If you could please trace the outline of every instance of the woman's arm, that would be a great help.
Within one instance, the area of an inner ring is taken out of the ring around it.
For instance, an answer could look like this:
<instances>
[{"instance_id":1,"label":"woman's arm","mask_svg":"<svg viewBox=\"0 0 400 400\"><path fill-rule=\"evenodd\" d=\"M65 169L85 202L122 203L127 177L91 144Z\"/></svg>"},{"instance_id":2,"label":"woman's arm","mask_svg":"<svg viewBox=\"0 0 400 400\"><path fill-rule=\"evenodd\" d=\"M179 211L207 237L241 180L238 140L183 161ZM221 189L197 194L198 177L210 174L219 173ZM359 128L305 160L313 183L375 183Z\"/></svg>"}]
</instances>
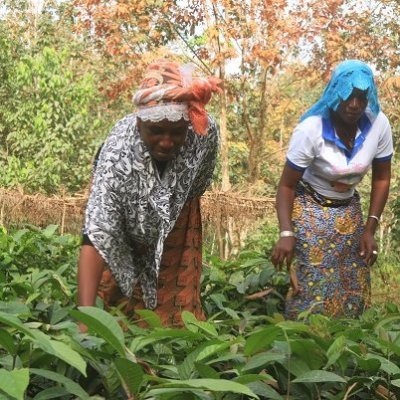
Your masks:
<instances>
[{"instance_id":1,"label":"woman's arm","mask_svg":"<svg viewBox=\"0 0 400 400\"><path fill-rule=\"evenodd\" d=\"M89 245L82 245L78 265L78 302L79 306L94 306L99 284L101 279L105 264L104 260L93 246ZM82 323L78 323L79 329L82 333L87 332L87 327Z\"/></svg>"},{"instance_id":2,"label":"woman's arm","mask_svg":"<svg viewBox=\"0 0 400 400\"><path fill-rule=\"evenodd\" d=\"M372 163L372 178L369 213L368 216L374 216L380 218L386 203L388 197L391 175L391 160L376 162ZM364 232L361 239L360 246L360 255L363 256L367 264L371 265L376 261L377 255L372 252L377 251L377 246L374 237L378 222L375 218L368 217L365 226Z\"/></svg>"},{"instance_id":3,"label":"woman's arm","mask_svg":"<svg viewBox=\"0 0 400 400\"><path fill-rule=\"evenodd\" d=\"M78 302L80 306L94 306L98 288L101 279L105 264L104 260L93 246L89 245L82 245L78 266Z\"/></svg>"},{"instance_id":4,"label":"woman's arm","mask_svg":"<svg viewBox=\"0 0 400 400\"><path fill-rule=\"evenodd\" d=\"M295 190L298 182L301 178L304 172L298 171L286 164L283 171L279 184L276 199L276 208L279 222L280 232L285 231L293 231L292 221L291 221L293 205L295 196ZM280 237L273 250L272 255L272 261L275 266L281 266L286 260L286 264L289 269L294 255L295 238L292 236L290 237Z\"/></svg>"}]
</instances>

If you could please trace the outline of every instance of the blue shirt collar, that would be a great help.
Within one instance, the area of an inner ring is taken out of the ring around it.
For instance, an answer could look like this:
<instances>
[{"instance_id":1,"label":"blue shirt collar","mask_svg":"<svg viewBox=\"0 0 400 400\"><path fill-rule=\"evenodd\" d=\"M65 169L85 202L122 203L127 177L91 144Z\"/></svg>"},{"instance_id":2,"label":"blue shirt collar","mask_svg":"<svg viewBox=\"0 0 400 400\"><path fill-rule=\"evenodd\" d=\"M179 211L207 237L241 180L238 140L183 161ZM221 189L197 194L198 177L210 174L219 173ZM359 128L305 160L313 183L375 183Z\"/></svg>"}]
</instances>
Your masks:
<instances>
[{"instance_id":1,"label":"blue shirt collar","mask_svg":"<svg viewBox=\"0 0 400 400\"><path fill-rule=\"evenodd\" d=\"M322 129L322 135L323 139L332 143L333 143L344 152L348 163L356 154L362 146L365 140L365 139L371 128L372 124L365 112L360 119L358 123L358 128L360 129L361 133L356 137L353 148L349 150L342 141L335 133L334 127L332 122L330 118L323 118L322 121L323 124Z\"/></svg>"}]
</instances>

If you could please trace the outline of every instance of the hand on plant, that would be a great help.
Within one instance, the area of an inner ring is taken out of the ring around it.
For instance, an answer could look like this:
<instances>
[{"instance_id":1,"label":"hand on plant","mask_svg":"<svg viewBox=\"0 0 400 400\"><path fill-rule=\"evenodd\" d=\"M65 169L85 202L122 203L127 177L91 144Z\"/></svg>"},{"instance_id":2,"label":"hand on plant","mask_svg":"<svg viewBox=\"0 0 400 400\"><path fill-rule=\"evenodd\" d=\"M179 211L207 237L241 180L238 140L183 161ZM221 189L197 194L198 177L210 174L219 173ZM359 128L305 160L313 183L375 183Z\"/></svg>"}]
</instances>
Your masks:
<instances>
[{"instance_id":1,"label":"hand on plant","mask_svg":"<svg viewBox=\"0 0 400 400\"><path fill-rule=\"evenodd\" d=\"M283 237L278 240L272 252L271 260L273 264L276 268L280 269L286 260L286 265L289 271L294 255L294 251L296 239L293 237Z\"/></svg>"},{"instance_id":2,"label":"hand on plant","mask_svg":"<svg viewBox=\"0 0 400 400\"><path fill-rule=\"evenodd\" d=\"M88 331L88 327L84 324L81 322L79 322L78 325L78 329L80 333L87 333Z\"/></svg>"},{"instance_id":3,"label":"hand on plant","mask_svg":"<svg viewBox=\"0 0 400 400\"><path fill-rule=\"evenodd\" d=\"M374 236L371 232L365 230L361 237L360 242L360 256L363 257L363 258L367 265L372 266L375 262L377 259L378 253L378 249Z\"/></svg>"},{"instance_id":4,"label":"hand on plant","mask_svg":"<svg viewBox=\"0 0 400 400\"><path fill-rule=\"evenodd\" d=\"M282 237L276 244L273 250L271 260L274 266L279 270L285 262L290 276L290 282L292 289L292 295L295 296L299 293L299 289L297 277L296 272L291 266L294 256L294 251L296 240L294 237Z\"/></svg>"}]
</instances>

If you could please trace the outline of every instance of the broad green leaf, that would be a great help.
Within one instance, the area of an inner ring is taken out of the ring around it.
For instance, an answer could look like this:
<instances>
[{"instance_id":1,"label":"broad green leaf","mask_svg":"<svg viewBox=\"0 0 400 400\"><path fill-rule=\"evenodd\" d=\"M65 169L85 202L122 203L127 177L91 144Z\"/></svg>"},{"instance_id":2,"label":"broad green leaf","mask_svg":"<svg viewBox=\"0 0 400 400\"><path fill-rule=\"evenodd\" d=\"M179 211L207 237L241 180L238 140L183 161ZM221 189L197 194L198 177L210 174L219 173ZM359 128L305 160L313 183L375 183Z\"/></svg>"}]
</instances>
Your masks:
<instances>
[{"instance_id":1,"label":"broad green leaf","mask_svg":"<svg viewBox=\"0 0 400 400\"><path fill-rule=\"evenodd\" d=\"M162 328L164 329L161 329L155 330L146 335L146 339L147 338L170 339L183 338L186 340L198 340L202 338L204 336L200 333L196 333L185 329Z\"/></svg>"},{"instance_id":2,"label":"broad green leaf","mask_svg":"<svg viewBox=\"0 0 400 400\"><path fill-rule=\"evenodd\" d=\"M31 368L29 373L41 376L52 381L59 383L64 386L65 389L71 394L77 396L81 400L89 400L89 395L85 392L81 386L65 376L55 372L42 369Z\"/></svg>"},{"instance_id":3,"label":"broad green leaf","mask_svg":"<svg viewBox=\"0 0 400 400\"><path fill-rule=\"evenodd\" d=\"M261 265L265 264L267 260L266 259L265 257L255 257L248 260L241 265L242 268L247 268Z\"/></svg>"},{"instance_id":4,"label":"broad green leaf","mask_svg":"<svg viewBox=\"0 0 400 400\"><path fill-rule=\"evenodd\" d=\"M143 348L154 343L156 343L160 341L160 339L156 337L153 337L149 335L150 336L143 336L135 337L133 338L131 343L129 346L129 350L134 353L137 352Z\"/></svg>"},{"instance_id":5,"label":"broad green leaf","mask_svg":"<svg viewBox=\"0 0 400 400\"><path fill-rule=\"evenodd\" d=\"M238 341L235 341L231 342L225 342L213 345L211 344L205 347L197 354L196 361L200 361L205 359L216 353L218 353L226 349L230 348L233 344L237 342Z\"/></svg>"},{"instance_id":6,"label":"broad green leaf","mask_svg":"<svg viewBox=\"0 0 400 400\"><path fill-rule=\"evenodd\" d=\"M0 316L0 321L4 320L8 322L13 326L16 327L27 335L29 340L34 343L44 351L57 357L74 367L86 377L86 363L78 353L65 344L61 342L50 339L50 337L37 329L30 329L19 321L16 317L10 316L13 318L2 319Z\"/></svg>"},{"instance_id":7,"label":"broad green leaf","mask_svg":"<svg viewBox=\"0 0 400 400\"><path fill-rule=\"evenodd\" d=\"M154 399L171 400L215 400L215 396L198 389L186 388L159 388L157 389L151 389L145 394L145 399L156 400Z\"/></svg>"},{"instance_id":8,"label":"broad green leaf","mask_svg":"<svg viewBox=\"0 0 400 400\"><path fill-rule=\"evenodd\" d=\"M373 359L378 360L381 364L380 369L385 372L392 375L396 374L400 374L400 368L395 364L391 361L381 356L374 354L370 353L366 355L366 359L369 360Z\"/></svg>"},{"instance_id":9,"label":"broad green leaf","mask_svg":"<svg viewBox=\"0 0 400 400\"><path fill-rule=\"evenodd\" d=\"M35 400L48 400L56 398L59 398L63 396L68 396L70 393L63 387L60 386L56 387L52 387L41 391L32 399Z\"/></svg>"},{"instance_id":10,"label":"broad green leaf","mask_svg":"<svg viewBox=\"0 0 400 400\"><path fill-rule=\"evenodd\" d=\"M269 352L265 352L257 354L251 358L250 359L243 368L242 371L247 371L255 369L258 369L272 362L280 361L284 361L286 359L286 355L282 353L278 353L273 351L267 351Z\"/></svg>"},{"instance_id":11,"label":"broad green leaf","mask_svg":"<svg viewBox=\"0 0 400 400\"><path fill-rule=\"evenodd\" d=\"M141 310L135 310L135 313L139 315L143 321L147 323L150 327L157 328L161 328L162 326L161 320L158 314L151 310L143 309Z\"/></svg>"},{"instance_id":12,"label":"broad green leaf","mask_svg":"<svg viewBox=\"0 0 400 400\"><path fill-rule=\"evenodd\" d=\"M25 322L24 324L27 328L31 329L31 332L34 336L36 332L40 332L37 330L44 325L42 322L35 321L31 321L29 322Z\"/></svg>"},{"instance_id":13,"label":"broad green leaf","mask_svg":"<svg viewBox=\"0 0 400 400\"><path fill-rule=\"evenodd\" d=\"M11 314L0 312L0 322L1 322L9 326L13 327L31 337L34 337L32 330L27 327L23 324L19 318Z\"/></svg>"},{"instance_id":14,"label":"broad green leaf","mask_svg":"<svg viewBox=\"0 0 400 400\"><path fill-rule=\"evenodd\" d=\"M36 337L35 343L37 343L42 349L48 353L53 355L64 361L68 364L74 367L86 377L86 363L80 354L73 350L67 345L65 343L49 339L44 335L35 335Z\"/></svg>"},{"instance_id":15,"label":"broad green leaf","mask_svg":"<svg viewBox=\"0 0 400 400\"><path fill-rule=\"evenodd\" d=\"M269 326L254 333L246 339L246 343L245 345L244 352L246 356L252 355L257 352L261 349L267 349L274 341L278 337L282 335L282 330L274 326Z\"/></svg>"},{"instance_id":16,"label":"broad green leaf","mask_svg":"<svg viewBox=\"0 0 400 400\"><path fill-rule=\"evenodd\" d=\"M21 241L22 237L26 235L29 231L28 229L22 229L20 230L19 230L14 234L12 236L15 242L18 243Z\"/></svg>"},{"instance_id":17,"label":"broad green leaf","mask_svg":"<svg viewBox=\"0 0 400 400\"><path fill-rule=\"evenodd\" d=\"M40 291L36 291L38 292L33 293L30 295L29 296L26 301L26 304L31 304L33 301L41 296L41 292Z\"/></svg>"},{"instance_id":18,"label":"broad green leaf","mask_svg":"<svg viewBox=\"0 0 400 400\"><path fill-rule=\"evenodd\" d=\"M336 362L338 359L342 354L345 349L346 345L346 339L343 335L339 335L341 336L337 337L329 348L326 354L328 358L328 360L325 366L325 368L327 368Z\"/></svg>"},{"instance_id":19,"label":"broad green leaf","mask_svg":"<svg viewBox=\"0 0 400 400\"><path fill-rule=\"evenodd\" d=\"M219 374L215 369L208 365L203 363L197 362L194 363L195 367L195 368L198 372L201 378L206 378L219 379Z\"/></svg>"},{"instance_id":20,"label":"broad green leaf","mask_svg":"<svg viewBox=\"0 0 400 400\"><path fill-rule=\"evenodd\" d=\"M60 308L62 307L54 309L51 312L51 316L50 323L52 326L53 327L57 324L65 322L71 323L70 319L67 321L62 321L68 316L69 312L69 309L67 308Z\"/></svg>"},{"instance_id":21,"label":"broad green leaf","mask_svg":"<svg viewBox=\"0 0 400 400\"><path fill-rule=\"evenodd\" d=\"M16 353L16 347L14 343L14 339L13 338L9 332L3 329L0 329L0 346L7 350L11 355L15 355Z\"/></svg>"},{"instance_id":22,"label":"broad green leaf","mask_svg":"<svg viewBox=\"0 0 400 400\"><path fill-rule=\"evenodd\" d=\"M283 400L284 398L273 388L269 385L267 383L258 381L259 382L254 382L250 383L247 385L255 394L259 395L262 399L279 400Z\"/></svg>"},{"instance_id":23,"label":"broad green leaf","mask_svg":"<svg viewBox=\"0 0 400 400\"><path fill-rule=\"evenodd\" d=\"M302 376L306 371L310 371L314 369L309 368L308 364L300 358L298 357L296 358L286 358L286 359L282 361L278 361L278 363L282 365L286 370L296 378Z\"/></svg>"},{"instance_id":24,"label":"broad green leaf","mask_svg":"<svg viewBox=\"0 0 400 400\"><path fill-rule=\"evenodd\" d=\"M199 328L203 331L214 337L218 337L218 333L215 328L211 323L200 321L197 320L195 316L191 313L187 311L183 311L181 315L182 316L182 320L184 323L187 329L192 331L196 333L197 329L194 330L193 327L195 327Z\"/></svg>"},{"instance_id":25,"label":"broad green leaf","mask_svg":"<svg viewBox=\"0 0 400 400\"><path fill-rule=\"evenodd\" d=\"M189 388L202 389L209 390L213 392L228 392L237 393L249 396L249 397L258 399L258 396L253 393L247 386L234 382L222 379L192 379L188 380L180 380L178 381L170 380L166 383L160 384L155 387L172 388Z\"/></svg>"},{"instance_id":26,"label":"broad green leaf","mask_svg":"<svg viewBox=\"0 0 400 400\"><path fill-rule=\"evenodd\" d=\"M248 384L253 382L262 381L267 381L265 380L277 382L276 381L273 377L269 375L264 373L259 373L261 374L251 374L241 375L236 377L231 380L242 384Z\"/></svg>"},{"instance_id":27,"label":"broad green leaf","mask_svg":"<svg viewBox=\"0 0 400 400\"><path fill-rule=\"evenodd\" d=\"M225 311L232 319L238 320L241 318L240 317L236 311L229 307L225 307L222 302L226 300L226 299L224 295L220 293L215 293L217 294L211 294L210 297L221 311Z\"/></svg>"},{"instance_id":28,"label":"broad green leaf","mask_svg":"<svg viewBox=\"0 0 400 400\"><path fill-rule=\"evenodd\" d=\"M14 399L20 400L24 400L24 394L28 386L29 382L29 369L26 368L22 369L17 369L10 371L4 369L0 369L0 386L1 390Z\"/></svg>"},{"instance_id":29,"label":"broad green leaf","mask_svg":"<svg viewBox=\"0 0 400 400\"><path fill-rule=\"evenodd\" d=\"M306 363L308 367L307 370L317 370L322 368L326 360L325 349L321 348L315 340L309 339L303 339L297 338L294 340L290 340L290 349L288 349L288 353L291 350L293 354L293 359L296 363L300 359ZM305 373L305 370L301 371Z\"/></svg>"},{"instance_id":30,"label":"broad green leaf","mask_svg":"<svg viewBox=\"0 0 400 400\"><path fill-rule=\"evenodd\" d=\"M286 320L288 321L283 321L276 324L276 326L284 330L288 331L305 332L309 332L310 330L309 326L305 324L299 322Z\"/></svg>"},{"instance_id":31,"label":"broad green leaf","mask_svg":"<svg viewBox=\"0 0 400 400\"><path fill-rule=\"evenodd\" d=\"M358 358L357 361L358 367L365 371L370 372L374 374L378 371L381 366L381 362L379 360L371 358L371 359Z\"/></svg>"},{"instance_id":32,"label":"broad green leaf","mask_svg":"<svg viewBox=\"0 0 400 400\"><path fill-rule=\"evenodd\" d=\"M55 225L51 224L53 225L49 225L44 229L42 231L43 235L47 238L51 238L55 234L58 229L58 225Z\"/></svg>"},{"instance_id":33,"label":"broad green leaf","mask_svg":"<svg viewBox=\"0 0 400 400\"><path fill-rule=\"evenodd\" d=\"M399 387L400 389L400 379L395 379L397 380L393 380L389 383L392 383L390 384L396 387Z\"/></svg>"},{"instance_id":34,"label":"broad green leaf","mask_svg":"<svg viewBox=\"0 0 400 400\"><path fill-rule=\"evenodd\" d=\"M124 344L124 335L122 330L115 319L110 314L105 311L95 307L78 307L79 311L74 310L70 311L70 315L80 321L87 325L90 331L92 331L101 337L116 350L119 354L123 356L125 355Z\"/></svg>"},{"instance_id":35,"label":"broad green leaf","mask_svg":"<svg viewBox=\"0 0 400 400\"><path fill-rule=\"evenodd\" d=\"M137 364L132 362L127 359L123 358L117 358L114 362L118 373L121 379L132 395L138 393L140 387L143 380L143 376L144 374L142 368Z\"/></svg>"},{"instance_id":36,"label":"broad green leaf","mask_svg":"<svg viewBox=\"0 0 400 400\"><path fill-rule=\"evenodd\" d=\"M342 377L334 373L326 371L320 370L313 370L305 373L292 381L292 383L306 383L333 382L346 383L346 380Z\"/></svg>"},{"instance_id":37,"label":"broad green leaf","mask_svg":"<svg viewBox=\"0 0 400 400\"><path fill-rule=\"evenodd\" d=\"M394 343L390 342L386 340L381 340L383 339L376 338L375 340L385 349L387 349L391 351L398 356L400 356L400 346L399 346Z\"/></svg>"},{"instance_id":38,"label":"broad green leaf","mask_svg":"<svg viewBox=\"0 0 400 400\"><path fill-rule=\"evenodd\" d=\"M71 291L70 289L64 280L61 276L55 273L53 274L52 275L52 279L58 283L63 293L68 297L72 296L71 295Z\"/></svg>"},{"instance_id":39,"label":"broad green leaf","mask_svg":"<svg viewBox=\"0 0 400 400\"><path fill-rule=\"evenodd\" d=\"M392 316L385 318L377 323L374 328L376 333L387 325L392 323L395 321L400 321L400 315L396 315Z\"/></svg>"},{"instance_id":40,"label":"broad green leaf","mask_svg":"<svg viewBox=\"0 0 400 400\"><path fill-rule=\"evenodd\" d=\"M11 301L12 302L6 302L0 301L0 311L3 312L10 314L17 315L22 314L29 315L30 313L30 309L24 304L19 302L15 302Z\"/></svg>"},{"instance_id":41,"label":"broad green leaf","mask_svg":"<svg viewBox=\"0 0 400 400\"><path fill-rule=\"evenodd\" d=\"M231 345L225 342L222 342L218 340L212 340L201 344L187 356L181 365L178 365L178 372L181 379L189 379L194 369L194 364L222 349L225 349Z\"/></svg>"}]
</instances>

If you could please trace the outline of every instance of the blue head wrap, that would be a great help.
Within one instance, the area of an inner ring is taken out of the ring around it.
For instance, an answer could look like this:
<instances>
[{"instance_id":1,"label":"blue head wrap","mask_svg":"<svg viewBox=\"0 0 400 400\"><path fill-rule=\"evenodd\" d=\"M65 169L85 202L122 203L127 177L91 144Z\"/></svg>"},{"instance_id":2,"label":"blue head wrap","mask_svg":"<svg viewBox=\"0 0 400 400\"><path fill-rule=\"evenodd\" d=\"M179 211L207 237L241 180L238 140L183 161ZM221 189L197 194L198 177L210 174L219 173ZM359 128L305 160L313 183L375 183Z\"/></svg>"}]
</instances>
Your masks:
<instances>
[{"instance_id":1,"label":"blue head wrap","mask_svg":"<svg viewBox=\"0 0 400 400\"><path fill-rule=\"evenodd\" d=\"M368 107L374 118L378 115L380 108L377 92L372 71L368 65L358 60L348 60L341 63L336 67L328 84L323 93L322 97L308 110L304 113L300 119L301 122L308 117L313 116L320 116L328 120L330 115L330 110L336 111L341 101L347 100L352 93L354 88L364 91L367 91Z\"/></svg>"}]
</instances>

